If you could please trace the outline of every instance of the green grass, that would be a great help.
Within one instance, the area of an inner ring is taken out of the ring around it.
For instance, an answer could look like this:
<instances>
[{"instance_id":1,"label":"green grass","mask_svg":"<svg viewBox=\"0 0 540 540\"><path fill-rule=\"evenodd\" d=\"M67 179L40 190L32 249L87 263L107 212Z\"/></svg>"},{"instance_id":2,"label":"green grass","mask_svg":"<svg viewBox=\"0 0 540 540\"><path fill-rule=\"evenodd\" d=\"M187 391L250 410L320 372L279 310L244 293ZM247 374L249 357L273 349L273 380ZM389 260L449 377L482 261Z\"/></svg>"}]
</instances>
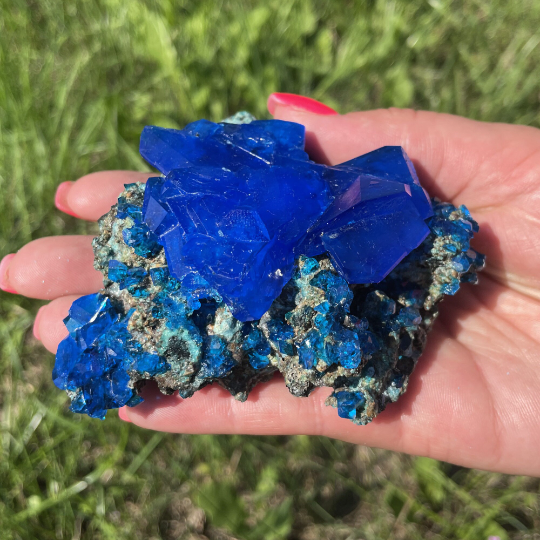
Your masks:
<instances>
[{"instance_id":1,"label":"green grass","mask_svg":"<svg viewBox=\"0 0 540 540\"><path fill-rule=\"evenodd\" d=\"M179 126L201 117L217 120L241 108L264 117L267 93L277 90L309 94L342 111L387 106L405 106L457 113L477 119L540 125L540 4L537 0L400 1L307 0L225 1L203 0L147 2L140 0L0 0L0 256L38 237L95 230L54 210L52 200L57 184L95 170L110 168L145 168L137 152L137 138L144 124ZM0 293L0 536L4 539L170 539L189 538L304 539L481 539L493 535L512 539L540 538L540 481L465 469L434 461L373 450L321 438L289 437L284 438L175 436L145 432L112 416L104 423L68 413L66 396L54 388L50 378L53 360L31 337L31 321L39 303Z\"/></svg>"}]
</instances>

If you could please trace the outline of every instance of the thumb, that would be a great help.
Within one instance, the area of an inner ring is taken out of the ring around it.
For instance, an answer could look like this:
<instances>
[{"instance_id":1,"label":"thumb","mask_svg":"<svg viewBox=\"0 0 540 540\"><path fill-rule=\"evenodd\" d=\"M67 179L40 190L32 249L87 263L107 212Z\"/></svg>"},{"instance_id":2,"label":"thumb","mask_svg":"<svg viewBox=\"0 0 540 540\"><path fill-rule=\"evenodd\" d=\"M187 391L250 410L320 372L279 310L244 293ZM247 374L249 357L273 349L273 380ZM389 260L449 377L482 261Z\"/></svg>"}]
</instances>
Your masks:
<instances>
[{"instance_id":1,"label":"thumb","mask_svg":"<svg viewBox=\"0 0 540 540\"><path fill-rule=\"evenodd\" d=\"M433 195L449 201L458 198L472 209L500 204L517 191L513 178L523 181L523 173L518 167L540 148L540 130L524 126L480 122L448 114L392 108L350 113L343 115L326 115L316 114L291 106L279 104L272 106L273 116L278 119L300 123L306 127L306 151L317 161L329 164L337 164L386 145L399 145L403 147L415 165L423 186Z\"/></svg>"}]
</instances>

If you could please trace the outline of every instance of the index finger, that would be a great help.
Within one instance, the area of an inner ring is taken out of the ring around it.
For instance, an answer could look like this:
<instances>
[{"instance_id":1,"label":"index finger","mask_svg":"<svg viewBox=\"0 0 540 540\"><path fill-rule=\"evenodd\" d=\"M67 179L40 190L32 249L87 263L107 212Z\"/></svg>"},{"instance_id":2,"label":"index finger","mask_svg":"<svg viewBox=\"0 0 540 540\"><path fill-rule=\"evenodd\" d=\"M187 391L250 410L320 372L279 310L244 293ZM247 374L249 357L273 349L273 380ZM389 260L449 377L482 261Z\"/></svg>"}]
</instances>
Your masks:
<instances>
[{"instance_id":1,"label":"index finger","mask_svg":"<svg viewBox=\"0 0 540 540\"><path fill-rule=\"evenodd\" d=\"M279 105L270 107L275 118L300 123L306 127L306 149L314 160L333 165L343 162L386 145L398 145L403 147L413 162L423 185L431 195L452 201L458 198L472 209L503 204L507 202L509 197L530 190L534 183L530 173L531 163L529 159L537 155L540 147L540 130L526 126L481 122L447 114L405 109L383 109L328 116L312 113L288 106Z\"/></svg>"},{"instance_id":2,"label":"index finger","mask_svg":"<svg viewBox=\"0 0 540 540\"><path fill-rule=\"evenodd\" d=\"M111 206L115 204L119 195L124 189L124 185L137 182L145 182L149 177L156 176L154 173L119 170L117 171L104 171L88 174L73 182L64 182L59 185L55 198L55 204L59 210L79 218L92 221L96 221L110 210Z\"/></svg>"}]
</instances>

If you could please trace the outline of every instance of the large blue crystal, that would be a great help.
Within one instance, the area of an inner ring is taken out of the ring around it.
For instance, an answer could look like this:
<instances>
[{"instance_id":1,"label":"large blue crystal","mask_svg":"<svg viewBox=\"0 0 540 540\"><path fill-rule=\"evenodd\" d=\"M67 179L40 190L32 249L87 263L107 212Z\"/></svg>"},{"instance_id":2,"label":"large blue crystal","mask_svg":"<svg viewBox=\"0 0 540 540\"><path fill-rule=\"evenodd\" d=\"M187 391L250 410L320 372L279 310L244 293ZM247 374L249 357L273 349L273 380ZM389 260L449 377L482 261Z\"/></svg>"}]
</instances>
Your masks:
<instances>
[{"instance_id":1,"label":"large blue crystal","mask_svg":"<svg viewBox=\"0 0 540 540\"><path fill-rule=\"evenodd\" d=\"M143 131L140 148L142 156L165 175L148 181L142 212L144 221L163 247L171 274L179 280L190 274L200 275L220 294L236 318L242 321L259 319L269 308L291 276L295 258L300 255L314 256L328 252L338 270L349 283L378 283L409 253L423 241L430 231L424 220L432 215L431 202L420 185L412 164L401 147L385 147L334 167L328 167L310 162L304 150L304 127L298 124L274 120L253 122L242 125L199 120L178 131L148 125ZM136 230L136 238L146 238L144 231Z\"/></svg>"}]
</instances>

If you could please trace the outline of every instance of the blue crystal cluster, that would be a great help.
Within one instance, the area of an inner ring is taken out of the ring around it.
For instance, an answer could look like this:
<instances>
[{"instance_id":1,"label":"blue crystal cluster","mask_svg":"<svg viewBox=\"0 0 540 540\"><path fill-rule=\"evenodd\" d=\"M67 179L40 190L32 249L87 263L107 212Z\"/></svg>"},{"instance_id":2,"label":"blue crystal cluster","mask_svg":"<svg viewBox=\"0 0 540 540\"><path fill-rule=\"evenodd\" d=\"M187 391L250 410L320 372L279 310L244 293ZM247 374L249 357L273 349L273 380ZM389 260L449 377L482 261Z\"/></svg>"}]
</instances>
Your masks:
<instances>
[{"instance_id":1,"label":"blue crystal cluster","mask_svg":"<svg viewBox=\"0 0 540 540\"><path fill-rule=\"evenodd\" d=\"M378 341L373 333L369 331L369 325L366 319L353 316L350 311L354 295L348 284L325 259L321 260L301 256L298 261L291 285L298 291L294 300L296 308L284 314L285 326L290 336L289 355L298 354L298 364L305 370L315 369L322 373L333 365L337 365L349 370L357 369L363 361L379 349ZM272 308L269 313L273 325L279 320L279 316Z\"/></svg>"},{"instance_id":2,"label":"blue crystal cluster","mask_svg":"<svg viewBox=\"0 0 540 540\"><path fill-rule=\"evenodd\" d=\"M72 400L71 408L74 412L85 413L92 417L104 418L107 409L116 408L126 405L133 406L141 401L134 388L132 382L134 376L146 379L165 372L171 368L162 357L145 351L141 344L134 339L128 328L129 320L134 310L124 314L113 306L109 298L99 293L80 297L72 303L66 323L69 334L59 345L53 375L53 381L58 388L68 391Z\"/></svg>"},{"instance_id":3,"label":"blue crystal cluster","mask_svg":"<svg viewBox=\"0 0 540 540\"><path fill-rule=\"evenodd\" d=\"M425 219L433 215L430 200L420 185L412 164L401 147L384 147L334 167L312 163L304 151L305 128L301 125L277 120L253 121L247 124L214 123L201 119L179 130L148 126L142 132L140 150L144 158L165 176L148 179L142 212L144 220L164 248L171 275L180 280L191 273L202 276L222 297L236 318L242 321L257 320L267 311L291 277L295 258L301 255L316 256L328 252L336 268L348 283L371 283L381 281L401 260L424 240L429 232Z\"/></svg>"},{"instance_id":4,"label":"blue crystal cluster","mask_svg":"<svg viewBox=\"0 0 540 540\"><path fill-rule=\"evenodd\" d=\"M407 156L400 147L385 147L333 168L310 163L303 149L303 127L279 121L258 122L245 115L224 123L197 122L180 131L146 127L141 140L141 153L164 173L145 184L129 184L111 211L100 219L101 234L94 240L95 267L104 274L104 290L75 300L65 321L69 334L59 346L53 376L55 384L69 393L74 411L103 419L107 409L137 405L145 381L154 380L163 393L177 392L185 398L214 381L228 390L236 399L245 400L253 387L279 370L292 394L305 397L318 385L335 389L327 403L337 408L338 415L359 424L366 424L407 389L408 379L422 351L444 295L456 293L462 281L475 283L485 260L469 246L478 226L465 208L428 199Z\"/></svg>"},{"instance_id":5,"label":"blue crystal cluster","mask_svg":"<svg viewBox=\"0 0 540 540\"><path fill-rule=\"evenodd\" d=\"M431 231L427 239L401 262L383 281L374 286L363 288L353 287L355 297L350 313L364 316L383 348L362 365L362 370L358 376L339 381L328 401L332 406L337 406L339 416L352 419L355 423L364 424L368 422L390 402L395 402L406 390L409 378L425 346L427 334L438 314L437 304L447 295L455 295L463 283L478 283L477 273L485 266L485 257L469 247L474 233L478 231L478 226L464 205L457 208L451 204L435 201L434 216L427 221Z\"/></svg>"}]
</instances>

